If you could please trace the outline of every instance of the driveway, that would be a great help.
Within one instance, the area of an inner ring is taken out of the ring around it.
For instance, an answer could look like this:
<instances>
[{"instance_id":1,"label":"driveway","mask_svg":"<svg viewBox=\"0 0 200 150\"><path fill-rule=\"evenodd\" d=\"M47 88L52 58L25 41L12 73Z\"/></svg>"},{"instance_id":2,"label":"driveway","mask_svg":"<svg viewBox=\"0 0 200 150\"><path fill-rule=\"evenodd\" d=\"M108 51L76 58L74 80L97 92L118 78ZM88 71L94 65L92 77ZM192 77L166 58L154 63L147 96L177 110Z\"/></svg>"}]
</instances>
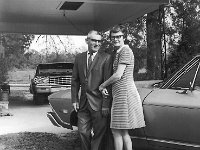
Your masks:
<instances>
[{"instance_id":1,"label":"driveway","mask_svg":"<svg viewBox=\"0 0 200 150\"><path fill-rule=\"evenodd\" d=\"M11 93L9 101L9 107L8 112L13 115L11 116L6 116L0 117L0 124L1 128L0 131L0 135L11 133L26 132L24 131L31 132L37 132L58 133L66 133L72 131L67 129L61 128L54 126L53 125L47 117L46 114L50 110L50 106L47 104L37 106L33 104L32 99L32 95L30 94L26 91L12 91L11 89Z\"/></svg>"},{"instance_id":2,"label":"driveway","mask_svg":"<svg viewBox=\"0 0 200 150\"><path fill-rule=\"evenodd\" d=\"M77 130L74 131L54 126L47 117L46 113L51 110L50 106L48 104L40 105L34 105L32 100L32 96L27 89L20 90L17 88L13 89L12 88L9 100L9 109L5 111L13 115L9 116L4 116L0 117L0 150L28 150L26 149L35 150L80 150L79 146L80 144L77 133Z\"/></svg>"}]
</instances>

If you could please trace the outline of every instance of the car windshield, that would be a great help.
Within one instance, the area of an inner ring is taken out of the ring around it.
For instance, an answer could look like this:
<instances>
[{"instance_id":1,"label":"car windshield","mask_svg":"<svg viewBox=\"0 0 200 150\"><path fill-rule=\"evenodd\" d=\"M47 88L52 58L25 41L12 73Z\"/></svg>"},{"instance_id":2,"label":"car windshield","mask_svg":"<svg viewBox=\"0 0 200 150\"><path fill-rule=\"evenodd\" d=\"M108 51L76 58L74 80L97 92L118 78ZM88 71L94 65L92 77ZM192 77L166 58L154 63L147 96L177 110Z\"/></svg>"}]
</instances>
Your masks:
<instances>
[{"instance_id":1,"label":"car windshield","mask_svg":"<svg viewBox=\"0 0 200 150\"><path fill-rule=\"evenodd\" d=\"M53 64L42 64L38 65L36 72L37 77L38 76L42 76L57 75L71 75L72 73L73 64L71 63L57 63Z\"/></svg>"},{"instance_id":2,"label":"car windshield","mask_svg":"<svg viewBox=\"0 0 200 150\"><path fill-rule=\"evenodd\" d=\"M175 82L174 83L171 87L171 88L178 89L189 89L192 85L194 81L196 75L197 78L196 78L198 81L199 77L198 78L199 74L195 74L199 71L199 63L198 63L185 70L177 81Z\"/></svg>"},{"instance_id":3,"label":"car windshield","mask_svg":"<svg viewBox=\"0 0 200 150\"><path fill-rule=\"evenodd\" d=\"M199 72L198 74L199 68L199 58L197 57L193 59L176 72L170 77L162 84L161 88L165 88L182 89L188 89L192 86L194 85L194 79L197 79L198 82L199 78Z\"/></svg>"},{"instance_id":4,"label":"car windshield","mask_svg":"<svg viewBox=\"0 0 200 150\"><path fill-rule=\"evenodd\" d=\"M39 69L38 74L39 75L45 75L43 76L48 75L66 75L72 73L72 69Z\"/></svg>"}]
</instances>

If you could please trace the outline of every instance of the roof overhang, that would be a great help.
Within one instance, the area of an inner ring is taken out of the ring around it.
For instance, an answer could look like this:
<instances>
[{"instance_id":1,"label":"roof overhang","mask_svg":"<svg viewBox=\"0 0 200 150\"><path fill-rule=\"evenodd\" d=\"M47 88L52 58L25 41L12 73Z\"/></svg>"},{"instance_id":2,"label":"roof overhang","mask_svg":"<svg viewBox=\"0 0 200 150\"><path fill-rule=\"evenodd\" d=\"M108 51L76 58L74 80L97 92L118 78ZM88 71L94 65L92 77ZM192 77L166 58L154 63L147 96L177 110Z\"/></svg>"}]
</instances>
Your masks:
<instances>
[{"instance_id":1,"label":"roof overhang","mask_svg":"<svg viewBox=\"0 0 200 150\"><path fill-rule=\"evenodd\" d=\"M66 1L58 0L0 0L0 32L13 33L43 34L70 35L85 35L89 30L94 29L101 31L105 31L114 25L125 22L129 21L133 21L139 17L154 10L158 9L159 5L170 2L167 0L68 0L70 6L66 6Z\"/></svg>"}]
</instances>

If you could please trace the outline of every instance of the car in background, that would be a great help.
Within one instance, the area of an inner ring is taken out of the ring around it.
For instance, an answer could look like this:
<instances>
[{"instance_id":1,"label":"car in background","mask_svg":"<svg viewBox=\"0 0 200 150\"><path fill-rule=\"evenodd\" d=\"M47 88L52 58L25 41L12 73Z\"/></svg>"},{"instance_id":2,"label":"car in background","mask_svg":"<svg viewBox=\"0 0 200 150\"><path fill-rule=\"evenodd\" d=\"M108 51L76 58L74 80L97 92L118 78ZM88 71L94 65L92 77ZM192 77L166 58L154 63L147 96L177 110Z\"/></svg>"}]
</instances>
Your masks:
<instances>
[{"instance_id":1,"label":"car in background","mask_svg":"<svg viewBox=\"0 0 200 150\"><path fill-rule=\"evenodd\" d=\"M73 65L73 63L67 62L61 62L57 63L43 63L38 65L36 69L35 75L34 76L32 80L31 78L30 89L30 93L33 94L33 100L35 104L42 104L46 101L48 100L48 96L51 94L60 90L64 90L68 87L71 86L71 80Z\"/></svg>"},{"instance_id":2,"label":"car in background","mask_svg":"<svg viewBox=\"0 0 200 150\"><path fill-rule=\"evenodd\" d=\"M146 127L139 129L130 130L129 132L133 143L133 149L160 150L199 150L200 148L200 80L200 55L197 55L180 69L177 71L165 81L161 82L157 85L159 87L149 88L138 88L142 101L146 125ZM47 115L53 124L57 126L66 128L73 129L77 119L76 114L72 108L71 100L71 96L70 89L69 90L57 92L49 96L49 102L53 112L48 112Z\"/></svg>"}]
</instances>

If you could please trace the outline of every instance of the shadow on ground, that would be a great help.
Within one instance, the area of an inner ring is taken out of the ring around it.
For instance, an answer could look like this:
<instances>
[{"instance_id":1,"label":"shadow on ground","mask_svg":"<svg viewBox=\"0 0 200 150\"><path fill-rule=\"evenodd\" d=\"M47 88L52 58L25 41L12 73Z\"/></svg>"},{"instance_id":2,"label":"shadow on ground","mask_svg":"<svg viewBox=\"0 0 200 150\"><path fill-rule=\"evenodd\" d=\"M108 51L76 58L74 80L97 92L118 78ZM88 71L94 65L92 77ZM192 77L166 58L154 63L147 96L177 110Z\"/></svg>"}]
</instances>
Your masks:
<instances>
[{"instance_id":1,"label":"shadow on ground","mask_svg":"<svg viewBox=\"0 0 200 150\"><path fill-rule=\"evenodd\" d=\"M17 133L13 134L13 133L5 135L0 136L0 149L3 150L80 150L79 146L80 144L80 140L79 142L77 131L75 131L73 132L60 135L53 134L49 133L43 133L37 132L39 133L27 132Z\"/></svg>"},{"instance_id":2,"label":"shadow on ground","mask_svg":"<svg viewBox=\"0 0 200 150\"><path fill-rule=\"evenodd\" d=\"M11 93L9 97L9 105L12 109L12 107L20 106L20 107L26 106L39 107L37 106L41 107L41 105L35 105L33 102L32 96L33 95L28 92L30 91L21 91L15 90L17 91L11 91ZM43 104L42 105L47 105L48 103L48 101L47 101Z\"/></svg>"}]
</instances>

